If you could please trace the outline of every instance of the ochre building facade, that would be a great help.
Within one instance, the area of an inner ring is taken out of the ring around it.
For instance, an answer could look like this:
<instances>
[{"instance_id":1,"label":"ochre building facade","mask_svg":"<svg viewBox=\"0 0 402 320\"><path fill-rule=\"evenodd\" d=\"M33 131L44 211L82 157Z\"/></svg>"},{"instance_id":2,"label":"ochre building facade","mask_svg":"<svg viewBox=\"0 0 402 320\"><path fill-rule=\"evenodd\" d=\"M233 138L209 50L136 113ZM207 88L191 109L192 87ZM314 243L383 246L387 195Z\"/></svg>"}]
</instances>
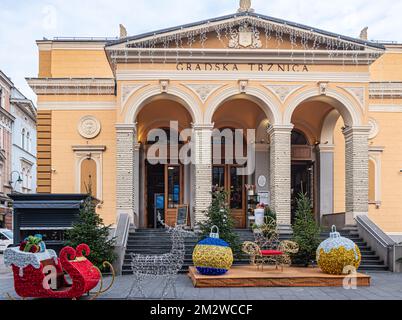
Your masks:
<instances>
[{"instance_id":1,"label":"ochre building facade","mask_svg":"<svg viewBox=\"0 0 402 320\"><path fill-rule=\"evenodd\" d=\"M317 221L338 217L351 225L357 215L366 215L391 236L402 234L402 147L402 46L351 38L246 11L236 14L132 37L123 36L118 39L59 39L38 41L39 55L39 76L27 80L38 96L38 193L81 193L90 185L94 195L101 201L98 210L107 223L115 224L120 213L129 213L136 228L157 227L154 211L161 207L167 223L174 223L176 206L189 205L193 223L203 219L211 200L210 187L218 185L231 192L230 206L238 228L245 228L248 224L248 196L245 185L256 185L256 192L276 211L282 231L289 230L294 216L294 196L300 192L307 192L310 196ZM236 176L237 164L213 163L211 131L215 129L255 129L256 171L248 176ZM147 153L150 147L147 138L150 130L168 128L171 120L178 121L178 132L191 127L193 134L195 163L152 165Z\"/></svg>"}]
</instances>

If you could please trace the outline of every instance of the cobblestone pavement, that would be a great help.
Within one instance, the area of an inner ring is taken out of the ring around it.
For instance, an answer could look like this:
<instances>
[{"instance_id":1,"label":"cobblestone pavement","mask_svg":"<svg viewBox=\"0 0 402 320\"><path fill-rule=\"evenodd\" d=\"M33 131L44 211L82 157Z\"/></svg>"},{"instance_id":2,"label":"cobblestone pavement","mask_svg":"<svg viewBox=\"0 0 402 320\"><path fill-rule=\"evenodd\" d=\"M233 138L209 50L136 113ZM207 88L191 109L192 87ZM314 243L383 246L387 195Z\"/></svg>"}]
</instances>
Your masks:
<instances>
[{"instance_id":1,"label":"cobblestone pavement","mask_svg":"<svg viewBox=\"0 0 402 320\"><path fill-rule=\"evenodd\" d=\"M402 274L384 273L372 273L372 286L367 288L359 288L355 290L347 290L343 288L225 288L198 289L193 287L189 278L184 275L180 275L177 280L176 285L179 299L212 301L221 299L236 300L402 300ZM98 299L113 299L124 300L139 299L139 295L135 291L129 296L130 287L134 278L130 276L117 277L113 289ZM4 276L0 281L0 299L6 299L6 294L8 293L15 297L12 278ZM145 290L150 299L158 299L161 293L161 285L160 281L152 281L145 286ZM106 278L105 284L106 286L110 279Z\"/></svg>"}]
</instances>

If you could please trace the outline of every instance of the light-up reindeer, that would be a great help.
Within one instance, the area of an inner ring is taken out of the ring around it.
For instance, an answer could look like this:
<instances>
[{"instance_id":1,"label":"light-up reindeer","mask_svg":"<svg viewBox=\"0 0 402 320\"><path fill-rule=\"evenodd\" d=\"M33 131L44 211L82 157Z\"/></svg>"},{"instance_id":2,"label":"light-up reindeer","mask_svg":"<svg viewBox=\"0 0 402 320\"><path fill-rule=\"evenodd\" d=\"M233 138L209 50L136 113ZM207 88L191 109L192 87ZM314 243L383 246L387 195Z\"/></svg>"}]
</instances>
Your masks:
<instances>
[{"instance_id":1,"label":"light-up reindeer","mask_svg":"<svg viewBox=\"0 0 402 320\"><path fill-rule=\"evenodd\" d=\"M178 275L184 264L185 250L184 238L196 235L192 232L184 230L183 226L177 226L173 228L165 224L161 219L160 215L158 215L158 219L162 225L166 228L167 232L170 233L172 242L172 247L169 253L158 255L152 255L132 254L132 260L131 265L134 276L134 280L130 292L130 297L135 287L137 289L143 298L146 298L143 287L144 279L149 278L154 279L160 277L165 278L165 284L162 291L161 297L163 300L168 293L169 286L172 290L175 298L177 298L177 292L175 287L175 283Z\"/></svg>"}]
</instances>

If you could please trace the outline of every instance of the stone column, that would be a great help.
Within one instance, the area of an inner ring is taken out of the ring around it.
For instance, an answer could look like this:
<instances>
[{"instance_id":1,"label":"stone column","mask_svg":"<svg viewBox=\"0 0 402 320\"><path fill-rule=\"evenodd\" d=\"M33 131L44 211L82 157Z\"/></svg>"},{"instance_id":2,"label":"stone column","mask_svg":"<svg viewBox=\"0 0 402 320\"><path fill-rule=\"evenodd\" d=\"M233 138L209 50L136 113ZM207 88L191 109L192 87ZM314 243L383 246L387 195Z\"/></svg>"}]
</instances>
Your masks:
<instances>
[{"instance_id":1,"label":"stone column","mask_svg":"<svg viewBox=\"0 0 402 320\"><path fill-rule=\"evenodd\" d=\"M116 200L117 214L119 215L123 213L130 215L134 224L138 221L138 212L134 212L137 206L138 201L135 201L135 193L136 195L135 185L139 177L135 175L137 164L135 160L135 147L137 144L137 139L136 124L118 124L116 127Z\"/></svg>"},{"instance_id":2,"label":"stone column","mask_svg":"<svg viewBox=\"0 0 402 320\"><path fill-rule=\"evenodd\" d=\"M271 200L271 207L276 212L279 231L283 234L290 233L292 232L291 227L291 133L294 125L273 125L267 130L270 137L270 178Z\"/></svg>"},{"instance_id":3,"label":"stone column","mask_svg":"<svg viewBox=\"0 0 402 320\"><path fill-rule=\"evenodd\" d=\"M370 128L366 126L361 126L359 127L348 127L343 132L345 136L346 177L346 225L354 225L356 216L361 215L367 215L369 210L368 203L369 181L369 167L368 163L369 159L368 138Z\"/></svg>"},{"instance_id":4,"label":"stone column","mask_svg":"<svg viewBox=\"0 0 402 320\"><path fill-rule=\"evenodd\" d=\"M213 125L194 125L194 144L193 144L195 172L195 198L194 202L195 210L195 223L204 221L206 218L205 212L211 204L212 198L211 194L212 186L212 137Z\"/></svg>"},{"instance_id":5,"label":"stone column","mask_svg":"<svg viewBox=\"0 0 402 320\"><path fill-rule=\"evenodd\" d=\"M320 218L326 214L334 214L334 145L325 145L321 144L319 147L319 169L320 173L319 180L319 198Z\"/></svg>"}]
</instances>

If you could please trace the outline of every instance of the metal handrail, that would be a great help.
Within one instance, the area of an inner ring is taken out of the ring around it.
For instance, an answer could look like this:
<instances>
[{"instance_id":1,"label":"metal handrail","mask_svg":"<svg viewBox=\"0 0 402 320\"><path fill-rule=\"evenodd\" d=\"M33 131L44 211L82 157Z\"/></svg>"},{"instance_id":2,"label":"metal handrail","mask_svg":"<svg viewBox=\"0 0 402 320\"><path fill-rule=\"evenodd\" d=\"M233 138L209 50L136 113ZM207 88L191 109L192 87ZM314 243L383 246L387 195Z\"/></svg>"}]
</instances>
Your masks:
<instances>
[{"instance_id":1,"label":"metal handrail","mask_svg":"<svg viewBox=\"0 0 402 320\"><path fill-rule=\"evenodd\" d=\"M394 241L388 236L384 234L383 236L382 236L371 227L370 224L372 224L375 226L374 224L368 217L364 216L356 216L356 221L375 239L384 247L387 248L391 247L395 245L395 241Z\"/></svg>"}]
</instances>

